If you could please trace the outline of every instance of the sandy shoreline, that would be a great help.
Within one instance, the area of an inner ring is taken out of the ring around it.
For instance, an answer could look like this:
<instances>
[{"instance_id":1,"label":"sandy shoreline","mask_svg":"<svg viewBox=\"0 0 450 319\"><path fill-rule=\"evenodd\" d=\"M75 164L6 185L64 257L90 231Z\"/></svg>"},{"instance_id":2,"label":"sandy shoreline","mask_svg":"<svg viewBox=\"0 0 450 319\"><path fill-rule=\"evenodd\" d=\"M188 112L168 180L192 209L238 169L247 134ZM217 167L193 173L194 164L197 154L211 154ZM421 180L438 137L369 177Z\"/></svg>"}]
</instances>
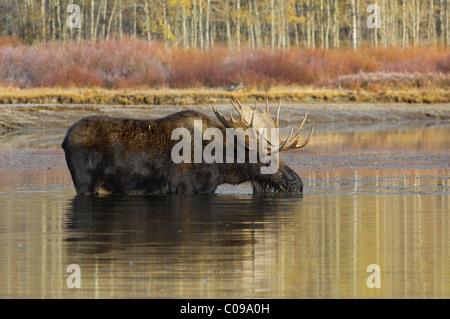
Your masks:
<instances>
[{"instance_id":1,"label":"sandy shoreline","mask_svg":"<svg viewBox=\"0 0 450 319\"><path fill-rule=\"evenodd\" d=\"M22 104L20 105L0 105L0 130L8 130L30 128L66 128L82 117L99 114L115 117L150 118L158 118L185 109L194 109L209 115L214 116L210 105L177 106L169 105L138 105L130 106L116 105L42 104L36 105ZM450 121L450 104L431 104L367 103L303 103L285 102L282 107L281 118L281 126L288 125L301 119L307 110L309 114L308 123L323 123L366 122L370 123L383 122L416 121ZM232 109L229 103L215 103L215 105L228 114ZM273 114L277 106L275 103L269 103ZM263 103L257 103L262 107Z\"/></svg>"}]
</instances>

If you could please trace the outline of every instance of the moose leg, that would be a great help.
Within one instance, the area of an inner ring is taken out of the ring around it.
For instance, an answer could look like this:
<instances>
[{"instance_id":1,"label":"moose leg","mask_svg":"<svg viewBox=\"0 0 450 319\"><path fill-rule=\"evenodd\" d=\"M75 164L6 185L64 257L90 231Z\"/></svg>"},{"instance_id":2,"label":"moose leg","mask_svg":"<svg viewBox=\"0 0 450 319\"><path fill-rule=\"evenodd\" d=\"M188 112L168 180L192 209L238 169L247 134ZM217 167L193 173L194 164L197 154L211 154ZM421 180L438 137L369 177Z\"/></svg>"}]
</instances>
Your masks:
<instances>
[{"instance_id":1,"label":"moose leg","mask_svg":"<svg viewBox=\"0 0 450 319\"><path fill-rule=\"evenodd\" d=\"M96 178L87 172L85 171L77 171L73 177L74 184L76 189L77 195L91 195L96 194L100 185L100 181Z\"/></svg>"},{"instance_id":2,"label":"moose leg","mask_svg":"<svg viewBox=\"0 0 450 319\"><path fill-rule=\"evenodd\" d=\"M78 195L91 195L96 194L101 184L102 180L102 176L100 166L99 168L100 159L94 155L83 152L77 152L75 156L67 156L68 167L72 177L77 194Z\"/></svg>"}]
</instances>

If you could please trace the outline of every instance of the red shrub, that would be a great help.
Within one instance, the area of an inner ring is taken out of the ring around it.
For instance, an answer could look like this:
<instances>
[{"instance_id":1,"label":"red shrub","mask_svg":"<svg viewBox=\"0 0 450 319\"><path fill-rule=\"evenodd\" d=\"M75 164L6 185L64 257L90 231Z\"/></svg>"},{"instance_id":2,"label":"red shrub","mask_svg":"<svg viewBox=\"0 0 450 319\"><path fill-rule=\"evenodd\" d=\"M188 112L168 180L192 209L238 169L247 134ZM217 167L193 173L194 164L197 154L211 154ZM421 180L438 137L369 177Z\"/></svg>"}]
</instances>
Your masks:
<instances>
[{"instance_id":1,"label":"red shrub","mask_svg":"<svg viewBox=\"0 0 450 319\"><path fill-rule=\"evenodd\" d=\"M312 71L308 64L308 59L302 55L302 50L290 50L286 51L265 49L257 50L244 50L232 52L227 57L224 62L224 68L229 80L228 84L243 82L247 84L265 88L274 85L288 85L295 84L300 85L311 84L314 80Z\"/></svg>"},{"instance_id":2,"label":"red shrub","mask_svg":"<svg viewBox=\"0 0 450 319\"><path fill-rule=\"evenodd\" d=\"M11 36L0 36L0 47L8 46L11 47L16 47L22 44L22 43L18 38Z\"/></svg>"},{"instance_id":3,"label":"red shrub","mask_svg":"<svg viewBox=\"0 0 450 319\"><path fill-rule=\"evenodd\" d=\"M168 50L167 60L167 64L169 72L169 86L177 88L196 87L200 86L215 87L224 85L227 81L228 75L224 67L223 62L226 58L227 50L214 49L206 53L194 48L183 49L181 48L175 48Z\"/></svg>"},{"instance_id":4,"label":"red shrub","mask_svg":"<svg viewBox=\"0 0 450 319\"><path fill-rule=\"evenodd\" d=\"M442 72L445 73L450 73L450 54L447 55L447 56L443 58L438 60L437 63L437 69Z\"/></svg>"},{"instance_id":5,"label":"red shrub","mask_svg":"<svg viewBox=\"0 0 450 319\"><path fill-rule=\"evenodd\" d=\"M184 49L177 47L168 48L159 43L131 37L114 38L103 40L62 43L42 44L36 48L17 43L14 38L0 37L0 84L22 87L40 87L95 86L112 88L133 87L170 87L174 88L223 87L242 82L249 87L264 89L277 85L305 85L326 86L339 83L354 87L374 87L364 81L376 78L378 87L384 81L393 81L401 85L410 83L415 86L447 82L419 75L440 72L450 73L450 56L445 48L361 48L357 50L345 49L310 49L294 48L287 50L257 49L246 49L236 50L218 46L206 53L194 48ZM399 74L405 74L405 80L398 79ZM415 73L413 78L407 76L411 73ZM350 78L345 76L358 75Z\"/></svg>"}]
</instances>

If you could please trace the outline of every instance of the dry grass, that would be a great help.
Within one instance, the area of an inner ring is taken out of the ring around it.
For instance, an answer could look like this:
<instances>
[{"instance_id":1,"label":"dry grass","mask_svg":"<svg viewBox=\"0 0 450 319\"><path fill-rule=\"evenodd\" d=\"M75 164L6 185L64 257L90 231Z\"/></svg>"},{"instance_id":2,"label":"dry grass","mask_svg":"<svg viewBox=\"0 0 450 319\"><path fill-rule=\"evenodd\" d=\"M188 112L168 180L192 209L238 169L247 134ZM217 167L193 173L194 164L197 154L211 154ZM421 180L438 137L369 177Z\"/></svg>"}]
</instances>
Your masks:
<instances>
[{"instance_id":1,"label":"dry grass","mask_svg":"<svg viewBox=\"0 0 450 319\"><path fill-rule=\"evenodd\" d=\"M117 105L142 105L146 104L165 105L196 105L228 102L230 98L237 98L244 101L264 101L268 98L271 102L277 100L303 102L385 102L430 103L450 103L450 91L443 89L428 89L386 90L378 92L360 90L349 93L334 89L324 89L286 86L274 88L266 91L253 90L233 92L228 92L220 90L202 89L115 89L93 88L39 88L21 89L9 87L0 89L0 104L94 104Z\"/></svg>"}]
</instances>

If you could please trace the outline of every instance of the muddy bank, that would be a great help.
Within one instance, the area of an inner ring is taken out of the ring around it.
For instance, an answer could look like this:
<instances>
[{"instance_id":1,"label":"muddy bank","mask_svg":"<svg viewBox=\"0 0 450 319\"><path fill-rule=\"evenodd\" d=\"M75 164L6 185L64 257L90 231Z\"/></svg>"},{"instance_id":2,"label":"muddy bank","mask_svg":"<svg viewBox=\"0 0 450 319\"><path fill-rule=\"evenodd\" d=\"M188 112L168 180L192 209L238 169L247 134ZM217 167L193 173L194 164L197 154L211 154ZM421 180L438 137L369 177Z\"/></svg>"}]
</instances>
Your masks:
<instances>
[{"instance_id":1,"label":"muddy bank","mask_svg":"<svg viewBox=\"0 0 450 319\"><path fill-rule=\"evenodd\" d=\"M280 126L286 126L293 125L301 120L306 111L309 111L308 122L314 125L318 123L328 123L332 126L348 126L348 122L365 122L369 125L376 125L380 123L387 123L409 121L434 121L443 122L450 121L450 104L404 104L394 103L390 104L368 103L302 103L284 102L280 118ZM136 105L132 106L114 105L103 105L57 104L35 105L23 104L19 105L0 105L0 130L8 130L30 128L66 128L82 117L97 114L119 117L146 118L158 118L185 109L195 109L209 115L214 116L210 105L179 106L167 105ZM222 110L227 113L233 109L229 103L214 103ZM276 110L277 104L271 102L270 107L273 115Z\"/></svg>"}]
</instances>

